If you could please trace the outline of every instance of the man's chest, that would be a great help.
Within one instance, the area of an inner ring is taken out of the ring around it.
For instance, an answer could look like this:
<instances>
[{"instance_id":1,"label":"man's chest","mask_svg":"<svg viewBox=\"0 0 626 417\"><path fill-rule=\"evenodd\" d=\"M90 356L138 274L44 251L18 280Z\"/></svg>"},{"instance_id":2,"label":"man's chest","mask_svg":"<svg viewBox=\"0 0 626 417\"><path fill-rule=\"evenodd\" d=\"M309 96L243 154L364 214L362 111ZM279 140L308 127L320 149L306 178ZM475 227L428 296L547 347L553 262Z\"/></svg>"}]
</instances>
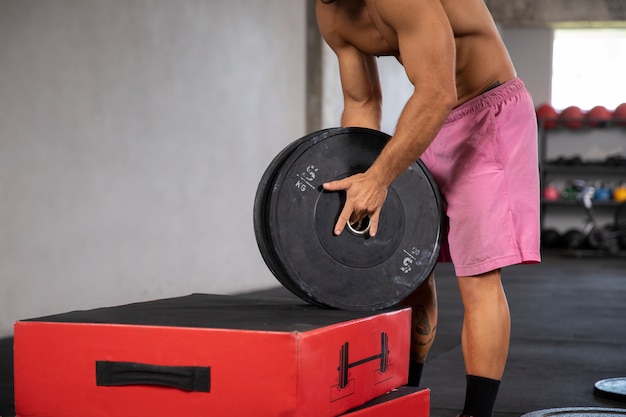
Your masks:
<instances>
[{"instance_id":1,"label":"man's chest","mask_svg":"<svg viewBox=\"0 0 626 417\"><path fill-rule=\"evenodd\" d=\"M368 3L362 8L358 14L352 14L349 16L343 16L345 20L342 25L342 37L351 44L366 54L378 56L399 56L398 38L395 30L384 22L377 11L375 5Z\"/></svg>"}]
</instances>

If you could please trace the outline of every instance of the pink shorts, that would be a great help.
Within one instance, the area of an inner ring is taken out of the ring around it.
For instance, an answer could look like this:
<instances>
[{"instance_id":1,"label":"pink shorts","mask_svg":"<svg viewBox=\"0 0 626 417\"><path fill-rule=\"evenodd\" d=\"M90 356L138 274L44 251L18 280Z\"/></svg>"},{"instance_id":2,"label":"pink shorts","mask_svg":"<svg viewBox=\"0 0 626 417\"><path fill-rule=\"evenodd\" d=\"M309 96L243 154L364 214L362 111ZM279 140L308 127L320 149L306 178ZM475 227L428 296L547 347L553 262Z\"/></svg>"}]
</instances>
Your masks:
<instances>
[{"instance_id":1,"label":"pink shorts","mask_svg":"<svg viewBox=\"0 0 626 417\"><path fill-rule=\"evenodd\" d=\"M522 81L516 78L478 96L453 110L435 139L421 158L432 174L439 187L444 203L447 238L444 234L439 261L452 261L457 276L473 276L514 264L540 262L539 181L537 146L537 126L533 102Z\"/></svg>"}]
</instances>

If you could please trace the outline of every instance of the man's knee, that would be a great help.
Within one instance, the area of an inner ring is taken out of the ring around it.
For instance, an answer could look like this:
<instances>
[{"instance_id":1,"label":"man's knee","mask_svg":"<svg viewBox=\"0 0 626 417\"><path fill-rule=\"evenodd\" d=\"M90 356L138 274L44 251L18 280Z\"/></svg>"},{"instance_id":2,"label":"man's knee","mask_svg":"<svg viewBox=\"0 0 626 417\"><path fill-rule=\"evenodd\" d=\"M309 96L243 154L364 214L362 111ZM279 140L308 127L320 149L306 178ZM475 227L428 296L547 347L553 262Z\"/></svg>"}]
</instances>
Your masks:
<instances>
[{"instance_id":1,"label":"man's knee","mask_svg":"<svg viewBox=\"0 0 626 417\"><path fill-rule=\"evenodd\" d=\"M472 303L482 298L501 294L502 290L501 274L501 270L497 269L486 273L474 276L460 277L457 278L462 299L466 302Z\"/></svg>"}]
</instances>

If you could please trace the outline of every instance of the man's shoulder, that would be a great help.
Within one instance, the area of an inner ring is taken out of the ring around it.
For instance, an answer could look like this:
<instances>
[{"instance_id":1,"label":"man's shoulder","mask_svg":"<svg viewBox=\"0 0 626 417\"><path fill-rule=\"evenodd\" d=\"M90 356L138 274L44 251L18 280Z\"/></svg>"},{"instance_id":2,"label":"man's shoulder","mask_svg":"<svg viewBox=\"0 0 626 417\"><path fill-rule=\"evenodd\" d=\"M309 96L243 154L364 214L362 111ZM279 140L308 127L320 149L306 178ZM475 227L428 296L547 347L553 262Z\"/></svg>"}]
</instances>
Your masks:
<instances>
[{"instance_id":1,"label":"man's shoulder","mask_svg":"<svg viewBox=\"0 0 626 417\"><path fill-rule=\"evenodd\" d=\"M345 30L346 23L344 13L345 15L345 6L340 2L325 3L320 0L317 0L316 11L318 27L322 36L331 47L345 46L347 44L346 39L342 32L343 27Z\"/></svg>"},{"instance_id":2,"label":"man's shoulder","mask_svg":"<svg viewBox=\"0 0 626 417\"><path fill-rule=\"evenodd\" d=\"M389 48L386 42L381 43L382 37L372 19L365 1L343 1L339 0L330 4L326 4L318 0L317 7L317 14L318 26L323 37L327 43L332 49L357 50L363 53L376 55L387 53Z\"/></svg>"}]
</instances>

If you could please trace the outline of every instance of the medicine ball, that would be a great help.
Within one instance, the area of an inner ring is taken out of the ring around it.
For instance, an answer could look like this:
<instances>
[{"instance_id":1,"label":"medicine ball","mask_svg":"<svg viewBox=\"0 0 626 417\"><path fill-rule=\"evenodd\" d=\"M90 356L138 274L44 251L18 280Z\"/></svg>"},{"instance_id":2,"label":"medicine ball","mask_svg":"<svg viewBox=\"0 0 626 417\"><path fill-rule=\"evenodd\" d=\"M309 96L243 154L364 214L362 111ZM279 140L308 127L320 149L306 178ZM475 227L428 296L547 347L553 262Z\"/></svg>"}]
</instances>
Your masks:
<instances>
[{"instance_id":1,"label":"medicine ball","mask_svg":"<svg viewBox=\"0 0 626 417\"><path fill-rule=\"evenodd\" d=\"M585 114L585 119L589 126L594 127L605 127L612 118L613 113L604 106L599 105L594 107Z\"/></svg>"},{"instance_id":2,"label":"medicine ball","mask_svg":"<svg viewBox=\"0 0 626 417\"><path fill-rule=\"evenodd\" d=\"M543 125L546 130L555 129L559 115L557 111L548 103L544 103L536 108L536 114L539 125Z\"/></svg>"},{"instance_id":3,"label":"medicine ball","mask_svg":"<svg viewBox=\"0 0 626 417\"><path fill-rule=\"evenodd\" d=\"M623 103L618 106L617 106L613 112L613 119L619 126L626 127L626 103Z\"/></svg>"},{"instance_id":4,"label":"medicine ball","mask_svg":"<svg viewBox=\"0 0 626 417\"><path fill-rule=\"evenodd\" d=\"M562 235L562 246L568 249L579 249L583 248L586 242L585 236L583 232L579 230L575 229L571 229L567 231Z\"/></svg>"},{"instance_id":5,"label":"medicine ball","mask_svg":"<svg viewBox=\"0 0 626 417\"><path fill-rule=\"evenodd\" d=\"M567 127L571 129L582 129L583 125L585 114L581 108L577 106L569 106L563 110L560 114L560 121Z\"/></svg>"},{"instance_id":6,"label":"medicine ball","mask_svg":"<svg viewBox=\"0 0 626 417\"><path fill-rule=\"evenodd\" d=\"M555 229L549 228L541 231L541 243L542 247L549 248L557 248L561 245L562 241L562 237L560 233Z\"/></svg>"}]
</instances>

